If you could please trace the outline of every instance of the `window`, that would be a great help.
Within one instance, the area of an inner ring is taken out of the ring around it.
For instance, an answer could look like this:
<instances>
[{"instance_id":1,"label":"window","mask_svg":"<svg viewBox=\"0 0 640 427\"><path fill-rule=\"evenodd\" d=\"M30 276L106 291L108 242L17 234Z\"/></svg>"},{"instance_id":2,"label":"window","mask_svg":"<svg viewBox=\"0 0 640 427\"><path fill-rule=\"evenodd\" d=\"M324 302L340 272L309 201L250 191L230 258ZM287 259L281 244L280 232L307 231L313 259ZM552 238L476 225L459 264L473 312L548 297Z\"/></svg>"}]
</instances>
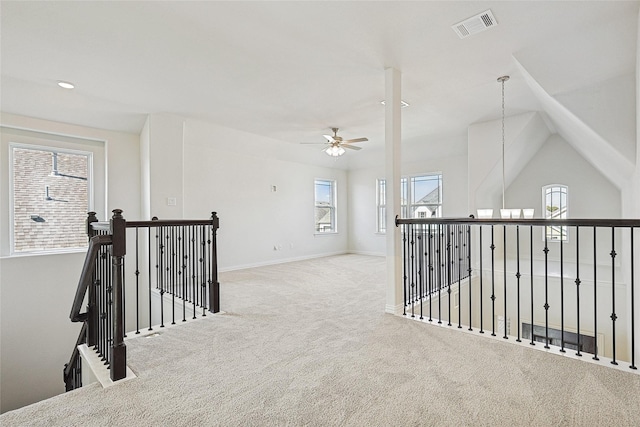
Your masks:
<instances>
[{"instance_id":1,"label":"window","mask_svg":"<svg viewBox=\"0 0 640 427\"><path fill-rule=\"evenodd\" d=\"M336 226L336 194L335 181L329 180L315 180L315 232L319 234L328 233L334 233L337 231Z\"/></svg>"},{"instance_id":2,"label":"window","mask_svg":"<svg viewBox=\"0 0 640 427\"><path fill-rule=\"evenodd\" d=\"M567 193L568 189L566 185L549 185L542 188L543 206L543 210L545 219L566 219L568 215ZM567 226L547 226L545 229L545 234L544 238L554 241L567 241Z\"/></svg>"},{"instance_id":3,"label":"window","mask_svg":"<svg viewBox=\"0 0 640 427\"><path fill-rule=\"evenodd\" d=\"M377 224L376 231L379 233L386 233L386 183L384 179L377 179L376 188L377 186Z\"/></svg>"},{"instance_id":4,"label":"window","mask_svg":"<svg viewBox=\"0 0 640 427\"><path fill-rule=\"evenodd\" d=\"M418 218L441 217L442 213L442 174L433 174L431 175L409 177L409 193L404 195L405 200L410 200L411 204L409 213L406 217Z\"/></svg>"},{"instance_id":5,"label":"window","mask_svg":"<svg viewBox=\"0 0 640 427\"><path fill-rule=\"evenodd\" d=\"M12 211L11 236L11 248L14 253L35 252L84 247L88 244L85 224L87 212L91 209L91 187L92 153L62 149L16 144L10 144L10 167Z\"/></svg>"},{"instance_id":6,"label":"window","mask_svg":"<svg viewBox=\"0 0 640 427\"><path fill-rule=\"evenodd\" d=\"M401 217L406 218L419 218L442 217L442 173L435 173L433 174L428 174L401 178ZM383 179L377 179L377 232L381 233L385 233L386 229L386 181Z\"/></svg>"}]
</instances>

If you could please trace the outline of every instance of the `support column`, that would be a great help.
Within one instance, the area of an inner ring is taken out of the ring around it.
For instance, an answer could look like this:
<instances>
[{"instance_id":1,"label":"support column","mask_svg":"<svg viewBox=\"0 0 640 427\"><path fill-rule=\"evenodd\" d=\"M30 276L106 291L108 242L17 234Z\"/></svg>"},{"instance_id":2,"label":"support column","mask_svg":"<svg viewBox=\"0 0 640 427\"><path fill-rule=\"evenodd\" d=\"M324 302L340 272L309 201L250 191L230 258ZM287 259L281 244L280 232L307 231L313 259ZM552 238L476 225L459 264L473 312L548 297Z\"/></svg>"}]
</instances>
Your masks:
<instances>
[{"instance_id":1,"label":"support column","mask_svg":"<svg viewBox=\"0 0 640 427\"><path fill-rule=\"evenodd\" d=\"M385 312L393 314L401 314L403 305L402 280L401 237L400 230L395 224L395 215L400 215L401 203L400 185L401 177L401 73L393 68L387 68L385 72L385 162L386 196L386 260L387 280Z\"/></svg>"}]
</instances>

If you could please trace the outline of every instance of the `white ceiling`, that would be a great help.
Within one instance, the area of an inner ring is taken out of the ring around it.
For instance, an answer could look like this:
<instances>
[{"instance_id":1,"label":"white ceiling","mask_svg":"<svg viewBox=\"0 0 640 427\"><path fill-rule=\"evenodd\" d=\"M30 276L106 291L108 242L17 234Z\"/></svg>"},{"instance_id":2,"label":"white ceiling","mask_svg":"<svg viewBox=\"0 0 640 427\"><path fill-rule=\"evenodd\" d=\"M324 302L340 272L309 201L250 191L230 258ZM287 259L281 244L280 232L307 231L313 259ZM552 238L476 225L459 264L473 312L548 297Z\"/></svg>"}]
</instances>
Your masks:
<instances>
[{"instance_id":1,"label":"white ceiling","mask_svg":"<svg viewBox=\"0 0 640 427\"><path fill-rule=\"evenodd\" d=\"M139 133L148 114L163 112L180 114L289 142L324 141L321 135L333 126L340 127L343 138L369 136L369 147L383 146L384 132L384 68L395 67L403 73L403 99L411 104L403 110L403 140L433 142L445 135L465 135L468 124L497 118L500 114L500 87L495 78L508 73L512 78L507 84L507 116L540 108L516 65L515 56L551 95L564 93L634 71L639 1L500 1L350 2L330 1L308 2L135 2L1 2L1 79L0 108L5 112L95 127ZM450 26L489 8L499 23L493 28L461 41ZM75 82L76 89L68 92L56 86L57 79Z\"/></svg>"}]
</instances>

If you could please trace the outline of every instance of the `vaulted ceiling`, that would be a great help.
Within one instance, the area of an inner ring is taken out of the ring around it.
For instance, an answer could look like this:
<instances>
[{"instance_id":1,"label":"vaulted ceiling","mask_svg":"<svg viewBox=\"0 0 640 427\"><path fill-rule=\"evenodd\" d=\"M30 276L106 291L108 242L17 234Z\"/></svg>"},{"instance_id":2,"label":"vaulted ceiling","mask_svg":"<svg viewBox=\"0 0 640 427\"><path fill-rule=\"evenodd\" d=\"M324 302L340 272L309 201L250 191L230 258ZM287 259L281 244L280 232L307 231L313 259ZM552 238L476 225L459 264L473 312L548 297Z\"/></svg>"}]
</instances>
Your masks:
<instances>
[{"instance_id":1,"label":"vaulted ceiling","mask_svg":"<svg viewBox=\"0 0 640 427\"><path fill-rule=\"evenodd\" d=\"M344 138L369 136L371 148L384 145L384 68L394 67L402 72L402 98L411 105L403 110L403 140L428 143L447 135L464 135L469 124L498 118L500 114L500 87L495 78L505 74L512 75L507 87L507 116L545 109L526 79L533 79L552 97L635 71L639 1L507 1L495 2L471 1L241 2L146 2L19 2L1 1L1 79L0 108L5 112L95 127L139 133L148 114L166 112L196 118L288 142L320 141L330 127L339 127ZM450 26L490 8L499 25L462 40ZM70 92L56 86L58 80L72 81L77 87Z\"/></svg>"}]
</instances>

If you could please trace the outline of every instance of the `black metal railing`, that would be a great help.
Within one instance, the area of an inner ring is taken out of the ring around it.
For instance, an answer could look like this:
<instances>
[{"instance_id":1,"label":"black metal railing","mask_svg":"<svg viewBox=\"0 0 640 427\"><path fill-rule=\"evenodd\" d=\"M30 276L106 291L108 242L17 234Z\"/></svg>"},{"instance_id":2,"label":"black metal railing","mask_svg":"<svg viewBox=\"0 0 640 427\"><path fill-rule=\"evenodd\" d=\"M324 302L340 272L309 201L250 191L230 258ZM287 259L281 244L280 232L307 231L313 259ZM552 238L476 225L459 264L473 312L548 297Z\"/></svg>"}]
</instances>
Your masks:
<instances>
[{"instance_id":1,"label":"black metal railing","mask_svg":"<svg viewBox=\"0 0 640 427\"><path fill-rule=\"evenodd\" d=\"M94 349L105 364L109 366L111 378L114 382L126 377L126 347L124 341L127 330L139 334L142 327L152 331L154 326L165 327L165 318L170 310L171 324L176 324L176 314L181 315L182 321L187 321L187 310L194 319L201 308L200 316L206 316L207 311L214 313L220 312L216 237L219 221L215 211L208 220L179 220L125 221L120 210L115 210L110 222L99 222L94 212L90 212L87 221L87 227L90 243L73 304L70 317L72 321L85 323L75 346L85 343ZM77 388L81 381L81 369L71 369L72 364L78 364L78 353L75 349L71 359L65 367L65 382L67 390ZM135 271L125 269L125 257L128 248L135 256L129 263ZM79 312L86 302L86 313Z\"/></svg>"},{"instance_id":2,"label":"black metal railing","mask_svg":"<svg viewBox=\"0 0 640 427\"><path fill-rule=\"evenodd\" d=\"M518 341L528 340L531 345L543 344L545 349L553 348L563 353L572 348L578 357L588 352L595 361L605 357L615 366L623 359L635 371L635 261L637 250L634 236L640 225L640 220L562 219L477 219L459 218L396 219L396 225L401 227L402 244L404 302L404 315L463 327L483 333L490 327L490 335ZM546 231L549 226L562 228L566 234L566 240L551 241Z\"/></svg>"}]
</instances>

